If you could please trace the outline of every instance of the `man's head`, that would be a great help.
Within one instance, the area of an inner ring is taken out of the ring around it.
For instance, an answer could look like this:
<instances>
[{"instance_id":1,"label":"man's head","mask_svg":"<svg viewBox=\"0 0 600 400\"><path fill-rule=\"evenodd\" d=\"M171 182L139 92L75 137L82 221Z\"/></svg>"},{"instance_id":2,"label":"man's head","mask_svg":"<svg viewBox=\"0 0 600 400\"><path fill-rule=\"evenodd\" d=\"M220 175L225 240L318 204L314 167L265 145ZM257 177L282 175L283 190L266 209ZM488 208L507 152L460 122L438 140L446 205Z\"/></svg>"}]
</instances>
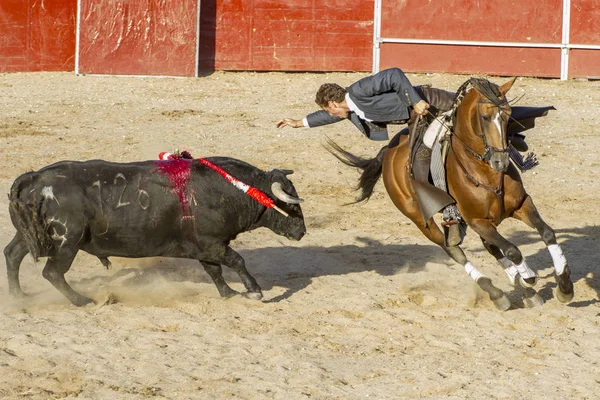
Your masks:
<instances>
[{"instance_id":1,"label":"man's head","mask_svg":"<svg viewBox=\"0 0 600 400\"><path fill-rule=\"evenodd\" d=\"M324 110L328 112L330 115L342 118L347 118L349 111L345 100L346 90L337 84L333 83L326 83L321 85L316 94L315 102Z\"/></svg>"}]
</instances>

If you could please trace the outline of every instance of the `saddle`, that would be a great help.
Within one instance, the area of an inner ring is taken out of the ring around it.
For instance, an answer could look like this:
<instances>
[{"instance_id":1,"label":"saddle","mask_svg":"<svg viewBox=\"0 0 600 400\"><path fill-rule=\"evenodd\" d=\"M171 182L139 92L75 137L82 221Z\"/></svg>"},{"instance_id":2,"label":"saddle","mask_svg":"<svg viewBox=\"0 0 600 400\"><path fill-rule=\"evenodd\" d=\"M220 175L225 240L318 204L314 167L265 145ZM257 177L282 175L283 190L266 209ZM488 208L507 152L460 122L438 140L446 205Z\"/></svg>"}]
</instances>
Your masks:
<instances>
[{"instance_id":1,"label":"saddle","mask_svg":"<svg viewBox=\"0 0 600 400\"><path fill-rule=\"evenodd\" d=\"M400 134L409 134L409 173L413 179L411 179L412 190L417 196L421 213L425 223L434 215L448 205L456 203L454 199L448 194L445 182L444 160L446 155L441 156L442 150L438 143L434 148L439 153L437 157L431 157L431 151L423 143L423 139L428 127L435 119L451 109L455 97L455 93L433 88L429 86L420 86L415 88L422 98L430 104L429 114L419 119L417 115L411 115L408 127L404 129L390 141L389 147L397 146ZM549 110L555 110L554 106L534 107L514 106L512 110L512 114L507 127L507 139L509 143L509 154L513 162L522 172L534 167L538 163L533 153L528 154L525 158L519 153L529 150L523 132L535 127L535 119L547 115ZM442 188L435 186L431 176L426 180L414 180L415 172L422 177L430 173L434 176L437 172L437 182ZM429 169L429 164L420 163L415 164L415 160L429 157L433 168ZM418 168L428 168L428 171L413 171L416 164Z\"/></svg>"}]
</instances>

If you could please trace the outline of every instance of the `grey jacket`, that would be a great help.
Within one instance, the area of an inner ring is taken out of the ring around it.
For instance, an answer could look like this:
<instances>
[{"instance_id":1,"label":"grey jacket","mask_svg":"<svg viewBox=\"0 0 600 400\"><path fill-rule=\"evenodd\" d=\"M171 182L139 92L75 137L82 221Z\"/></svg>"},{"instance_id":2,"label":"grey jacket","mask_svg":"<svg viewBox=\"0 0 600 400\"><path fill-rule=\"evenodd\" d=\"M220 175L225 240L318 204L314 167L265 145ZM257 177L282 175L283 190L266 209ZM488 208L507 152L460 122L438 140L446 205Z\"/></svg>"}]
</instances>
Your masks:
<instances>
[{"instance_id":1,"label":"grey jacket","mask_svg":"<svg viewBox=\"0 0 600 400\"><path fill-rule=\"evenodd\" d=\"M420 101L421 97L405 75L399 68L390 68L359 80L346 89L351 99L371 122L361 119L355 112L350 112L348 118L364 135L373 140L388 140L387 123L405 123L410 117L409 107ZM316 127L338 122L345 119L333 116L323 110L319 110L306 116L309 127Z\"/></svg>"}]
</instances>

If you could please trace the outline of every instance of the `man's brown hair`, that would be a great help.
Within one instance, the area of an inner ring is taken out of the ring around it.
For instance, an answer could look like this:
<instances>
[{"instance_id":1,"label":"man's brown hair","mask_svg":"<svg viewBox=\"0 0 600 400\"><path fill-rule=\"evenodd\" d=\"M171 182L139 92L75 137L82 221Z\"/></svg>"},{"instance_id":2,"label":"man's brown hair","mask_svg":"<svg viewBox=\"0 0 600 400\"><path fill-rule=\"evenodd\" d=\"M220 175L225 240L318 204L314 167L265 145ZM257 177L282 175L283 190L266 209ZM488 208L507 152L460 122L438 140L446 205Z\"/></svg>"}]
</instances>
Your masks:
<instances>
[{"instance_id":1,"label":"man's brown hair","mask_svg":"<svg viewBox=\"0 0 600 400\"><path fill-rule=\"evenodd\" d=\"M328 107L330 101L338 102L342 102L345 98L346 90L338 84L332 83L326 83L321 85L316 94L315 102L318 106L322 107Z\"/></svg>"}]
</instances>

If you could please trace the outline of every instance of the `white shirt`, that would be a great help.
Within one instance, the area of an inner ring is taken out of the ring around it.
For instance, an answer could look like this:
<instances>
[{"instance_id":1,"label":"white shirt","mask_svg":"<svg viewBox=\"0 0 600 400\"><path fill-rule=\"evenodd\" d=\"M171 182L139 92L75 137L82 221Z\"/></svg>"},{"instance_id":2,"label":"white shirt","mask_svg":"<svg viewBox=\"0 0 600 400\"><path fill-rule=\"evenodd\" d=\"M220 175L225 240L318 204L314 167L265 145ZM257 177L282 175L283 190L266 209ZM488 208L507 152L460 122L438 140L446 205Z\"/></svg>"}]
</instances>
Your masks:
<instances>
[{"instance_id":1,"label":"white shirt","mask_svg":"<svg viewBox=\"0 0 600 400\"><path fill-rule=\"evenodd\" d=\"M348 93L346 93L345 96L345 100L349 109L351 112L355 112L360 118L367 121L372 122L372 120L365 117L365 115L363 111L359 109L356 105L351 99ZM303 123L304 127L309 127L306 116L302 121L303 121Z\"/></svg>"},{"instance_id":2,"label":"white shirt","mask_svg":"<svg viewBox=\"0 0 600 400\"><path fill-rule=\"evenodd\" d=\"M365 117L365 115L363 111L359 109L356 105L351 99L348 92L347 94L346 92L345 99L347 104L350 111L354 112L362 119L367 121L372 122L372 120Z\"/></svg>"}]
</instances>

